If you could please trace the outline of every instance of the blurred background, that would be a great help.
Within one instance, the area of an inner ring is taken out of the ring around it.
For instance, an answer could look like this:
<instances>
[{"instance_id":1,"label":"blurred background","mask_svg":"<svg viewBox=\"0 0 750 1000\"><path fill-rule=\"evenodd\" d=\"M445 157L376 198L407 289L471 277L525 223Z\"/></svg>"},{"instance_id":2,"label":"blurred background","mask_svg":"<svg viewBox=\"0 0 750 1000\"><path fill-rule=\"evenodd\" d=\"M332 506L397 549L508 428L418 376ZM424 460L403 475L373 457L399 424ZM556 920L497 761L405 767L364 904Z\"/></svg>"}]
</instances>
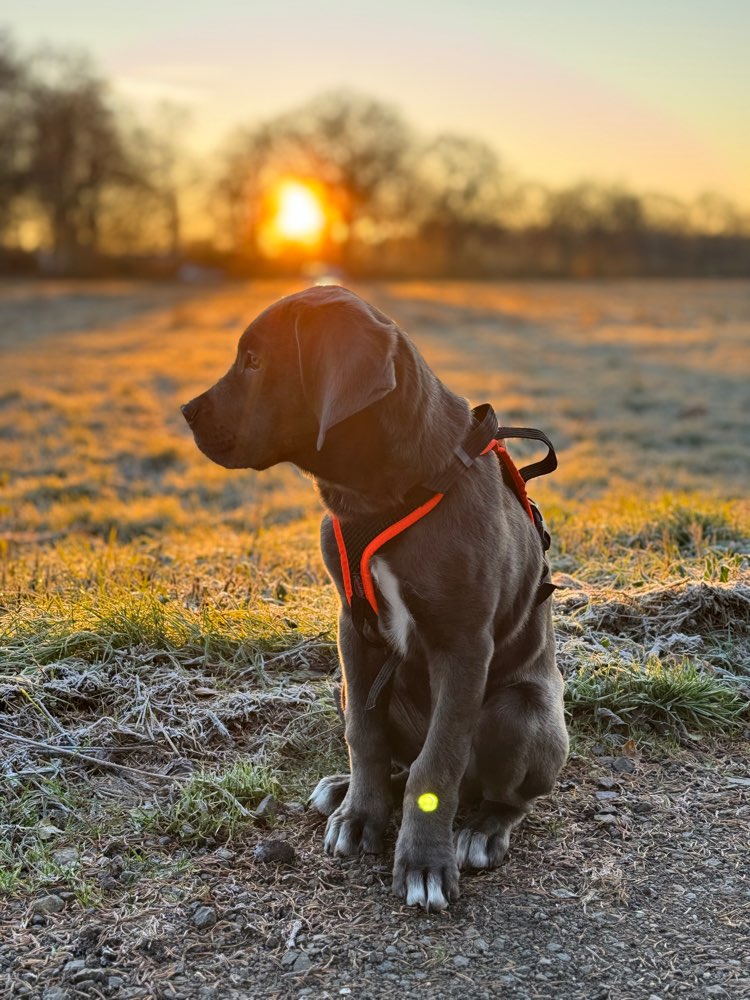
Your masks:
<instances>
[{"instance_id":1,"label":"blurred background","mask_svg":"<svg viewBox=\"0 0 750 1000\"><path fill-rule=\"evenodd\" d=\"M750 9L742 0L619 5L541 0L523 5L475 0L470 3L384 0L376 5L288 0L266 5L220 0L208 5L132 0L128 4L6 0L0 20L0 272L44 276L176 276L190 284L230 276L476 277L737 276L750 275L750 65L746 54Z\"/></svg>"}]
</instances>

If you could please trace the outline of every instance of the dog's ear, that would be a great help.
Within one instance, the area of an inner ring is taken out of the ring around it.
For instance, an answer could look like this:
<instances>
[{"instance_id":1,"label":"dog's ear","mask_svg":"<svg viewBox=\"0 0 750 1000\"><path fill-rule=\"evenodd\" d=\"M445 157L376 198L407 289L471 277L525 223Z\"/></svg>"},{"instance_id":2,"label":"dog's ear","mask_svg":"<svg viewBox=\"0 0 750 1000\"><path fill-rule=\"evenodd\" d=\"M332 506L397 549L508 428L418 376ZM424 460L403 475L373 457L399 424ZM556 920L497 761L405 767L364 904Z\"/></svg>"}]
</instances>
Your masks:
<instances>
[{"instance_id":1,"label":"dog's ear","mask_svg":"<svg viewBox=\"0 0 750 1000\"><path fill-rule=\"evenodd\" d=\"M308 290L310 294L298 300L295 328L304 396L318 418L319 432L317 442L318 452L322 448L328 430L382 398L396 387L394 358L399 330L393 322L348 290L331 285Z\"/></svg>"}]
</instances>

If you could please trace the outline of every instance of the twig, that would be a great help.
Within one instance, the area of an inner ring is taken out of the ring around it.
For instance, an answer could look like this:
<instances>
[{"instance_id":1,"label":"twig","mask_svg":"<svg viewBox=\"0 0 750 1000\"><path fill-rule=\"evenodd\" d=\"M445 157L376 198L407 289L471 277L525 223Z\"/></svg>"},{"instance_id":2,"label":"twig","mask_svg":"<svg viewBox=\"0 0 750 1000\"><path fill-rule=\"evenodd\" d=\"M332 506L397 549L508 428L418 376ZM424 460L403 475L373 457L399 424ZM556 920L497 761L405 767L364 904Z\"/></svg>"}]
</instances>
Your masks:
<instances>
[{"instance_id":1,"label":"twig","mask_svg":"<svg viewBox=\"0 0 750 1000\"><path fill-rule=\"evenodd\" d=\"M186 780L183 776L175 775L166 775L135 768L109 761L88 756L77 750L61 747L35 740L5 731L0 728L0 737L31 746L55 755L69 756L94 765L132 774L138 777L147 777L163 781Z\"/></svg>"}]
</instances>

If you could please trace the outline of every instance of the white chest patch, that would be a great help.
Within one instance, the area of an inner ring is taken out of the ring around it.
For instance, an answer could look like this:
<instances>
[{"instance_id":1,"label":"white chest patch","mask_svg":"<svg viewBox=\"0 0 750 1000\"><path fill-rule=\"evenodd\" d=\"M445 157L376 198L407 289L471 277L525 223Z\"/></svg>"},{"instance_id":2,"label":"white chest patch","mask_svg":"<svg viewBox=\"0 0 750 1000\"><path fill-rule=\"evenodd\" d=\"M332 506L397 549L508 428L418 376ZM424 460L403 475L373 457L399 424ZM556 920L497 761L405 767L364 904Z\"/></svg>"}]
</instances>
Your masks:
<instances>
[{"instance_id":1,"label":"white chest patch","mask_svg":"<svg viewBox=\"0 0 750 1000\"><path fill-rule=\"evenodd\" d=\"M402 599L398 580L391 570L383 557L373 556L370 565L371 573L379 592L379 606L380 630L383 637L390 646L398 650L402 655L406 655L410 633L414 623Z\"/></svg>"}]
</instances>

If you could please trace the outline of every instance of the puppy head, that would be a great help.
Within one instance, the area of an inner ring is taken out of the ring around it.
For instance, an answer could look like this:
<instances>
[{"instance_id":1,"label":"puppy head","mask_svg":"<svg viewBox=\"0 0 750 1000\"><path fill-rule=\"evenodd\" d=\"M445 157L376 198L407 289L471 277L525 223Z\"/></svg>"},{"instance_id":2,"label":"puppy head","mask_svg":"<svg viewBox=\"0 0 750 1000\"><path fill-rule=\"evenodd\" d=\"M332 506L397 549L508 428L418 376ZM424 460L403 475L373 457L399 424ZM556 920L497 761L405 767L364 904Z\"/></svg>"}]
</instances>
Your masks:
<instances>
[{"instance_id":1,"label":"puppy head","mask_svg":"<svg viewBox=\"0 0 750 1000\"><path fill-rule=\"evenodd\" d=\"M394 359L399 330L389 319L353 293L339 286L313 287L278 301L254 320L241 337L234 365L214 386L182 407L182 412L194 434L197 445L212 460L225 467L264 469L283 461L301 462L305 452L323 450L328 430L376 402L396 386Z\"/></svg>"}]
</instances>

